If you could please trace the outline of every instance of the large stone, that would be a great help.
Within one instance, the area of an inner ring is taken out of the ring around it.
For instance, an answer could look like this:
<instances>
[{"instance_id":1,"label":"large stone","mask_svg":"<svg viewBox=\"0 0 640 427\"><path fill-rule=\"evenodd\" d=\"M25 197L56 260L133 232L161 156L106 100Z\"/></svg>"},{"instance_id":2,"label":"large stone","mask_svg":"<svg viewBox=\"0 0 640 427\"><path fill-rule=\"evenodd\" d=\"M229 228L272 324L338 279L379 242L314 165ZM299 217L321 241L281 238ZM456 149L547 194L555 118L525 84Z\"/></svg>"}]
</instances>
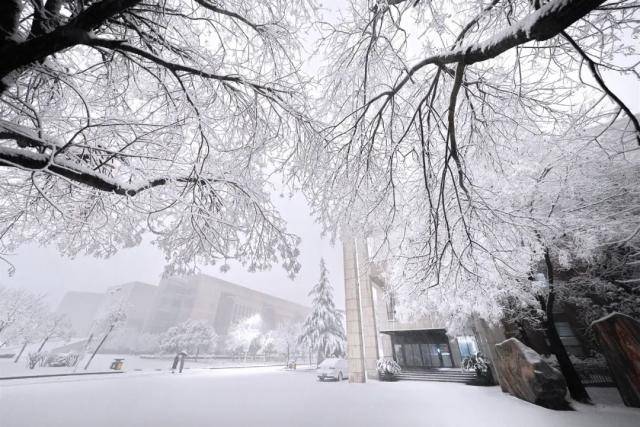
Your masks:
<instances>
[{"instance_id":1,"label":"large stone","mask_svg":"<svg viewBox=\"0 0 640 427\"><path fill-rule=\"evenodd\" d=\"M592 327L597 338L601 350L607 361L608 365L625 405L633 407L640 407L640 323L629 316L618 313L613 313L592 323Z\"/></svg>"},{"instance_id":2,"label":"large stone","mask_svg":"<svg viewBox=\"0 0 640 427\"><path fill-rule=\"evenodd\" d=\"M496 345L496 368L498 372L499 382L503 392L507 392L519 398L538 405L552 409L565 409L569 407L565 397L567 389L564 378L560 372L545 362L538 353L515 338L510 338Z\"/></svg>"}]
</instances>

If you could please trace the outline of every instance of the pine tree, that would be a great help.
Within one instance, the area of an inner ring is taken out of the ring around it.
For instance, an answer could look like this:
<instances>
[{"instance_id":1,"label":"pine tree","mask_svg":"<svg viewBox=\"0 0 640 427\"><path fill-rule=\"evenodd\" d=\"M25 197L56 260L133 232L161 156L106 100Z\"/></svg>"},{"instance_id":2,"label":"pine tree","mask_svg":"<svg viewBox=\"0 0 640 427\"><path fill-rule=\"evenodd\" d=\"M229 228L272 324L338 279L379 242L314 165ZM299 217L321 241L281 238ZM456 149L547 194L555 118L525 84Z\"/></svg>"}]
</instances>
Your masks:
<instances>
[{"instance_id":1,"label":"pine tree","mask_svg":"<svg viewBox=\"0 0 640 427\"><path fill-rule=\"evenodd\" d=\"M320 280L311 290L308 295L313 298L312 311L305 321L300 339L300 342L306 344L309 349L316 352L318 357L317 363L320 363L324 358L333 356L335 357L345 355L345 341L346 339L341 314L336 310L333 298L333 289L328 280L328 272L323 258L320 262Z\"/></svg>"}]
</instances>

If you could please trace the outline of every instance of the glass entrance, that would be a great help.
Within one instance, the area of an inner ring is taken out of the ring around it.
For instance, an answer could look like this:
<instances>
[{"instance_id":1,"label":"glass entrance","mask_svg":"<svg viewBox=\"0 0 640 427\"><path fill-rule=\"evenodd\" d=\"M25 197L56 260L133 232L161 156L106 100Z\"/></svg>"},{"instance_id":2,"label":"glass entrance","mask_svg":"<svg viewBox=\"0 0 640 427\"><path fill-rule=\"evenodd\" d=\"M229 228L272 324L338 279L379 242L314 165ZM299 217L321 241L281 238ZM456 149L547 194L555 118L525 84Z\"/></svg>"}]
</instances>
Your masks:
<instances>
[{"instance_id":1,"label":"glass entrance","mask_svg":"<svg viewBox=\"0 0 640 427\"><path fill-rule=\"evenodd\" d=\"M433 331L399 331L390 333L393 345L394 358L402 368L416 369L443 368L453 367L453 361L447 337L443 330L437 330Z\"/></svg>"}]
</instances>

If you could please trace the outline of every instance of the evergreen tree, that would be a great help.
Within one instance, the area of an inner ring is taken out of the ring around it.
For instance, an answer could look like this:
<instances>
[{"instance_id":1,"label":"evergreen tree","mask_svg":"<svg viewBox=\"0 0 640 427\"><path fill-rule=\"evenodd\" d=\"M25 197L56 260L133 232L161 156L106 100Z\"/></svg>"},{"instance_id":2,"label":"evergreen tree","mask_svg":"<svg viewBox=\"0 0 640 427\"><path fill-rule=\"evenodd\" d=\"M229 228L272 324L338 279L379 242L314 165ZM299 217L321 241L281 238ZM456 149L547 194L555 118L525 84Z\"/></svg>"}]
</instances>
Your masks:
<instances>
[{"instance_id":1,"label":"evergreen tree","mask_svg":"<svg viewBox=\"0 0 640 427\"><path fill-rule=\"evenodd\" d=\"M320 266L320 280L311 290L309 294L313 299L312 307L312 311L305 321L300 339L300 342L306 345L311 351L315 351L318 357L317 364L327 357L337 357L345 354L345 341L346 339L341 314L336 310L333 298L333 289L328 280L328 273L324 259L321 259Z\"/></svg>"}]
</instances>

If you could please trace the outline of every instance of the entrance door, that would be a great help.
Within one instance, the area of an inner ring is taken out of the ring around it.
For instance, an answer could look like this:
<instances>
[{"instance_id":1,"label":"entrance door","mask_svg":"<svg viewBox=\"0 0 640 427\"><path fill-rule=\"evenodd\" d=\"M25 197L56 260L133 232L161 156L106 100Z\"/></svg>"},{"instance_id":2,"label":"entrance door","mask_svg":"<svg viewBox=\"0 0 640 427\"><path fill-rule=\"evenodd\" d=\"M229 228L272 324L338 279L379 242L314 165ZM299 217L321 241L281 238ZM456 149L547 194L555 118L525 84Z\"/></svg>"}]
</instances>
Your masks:
<instances>
[{"instance_id":1,"label":"entrance door","mask_svg":"<svg viewBox=\"0 0 640 427\"><path fill-rule=\"evenodd\" d=\"M450 351L449 346L447 343L442 343L438 345L438 351L441 357L441 367L451 368L453 366L452 363L452 359Z\"/></svg>"},{"instance_id":2,"label":"entrance door","mask_svg":"<svg viewBox=\"0 0 640 427\"><path fill-rule=\"evenodd\" d=\"M415 343L410 344L404 344L405 349L406 365L410 367L414 367L419 368L423 367L423 363L420 351L419 344Z\"/></svg>"},{"instance_id":3,"label":"entrance door","mask_svg":"<svg viewBox=\"0 0 640 427\"><path fill-rule=\"evenodd\" d=\"M392 341L395 359L401 367L410 369L414 368L424 369L449 367L453 367L452 358L447 338L444 331L436 330L430 330L428 331L399 331L392 334Z\"/></svg>"}]
</instances>

